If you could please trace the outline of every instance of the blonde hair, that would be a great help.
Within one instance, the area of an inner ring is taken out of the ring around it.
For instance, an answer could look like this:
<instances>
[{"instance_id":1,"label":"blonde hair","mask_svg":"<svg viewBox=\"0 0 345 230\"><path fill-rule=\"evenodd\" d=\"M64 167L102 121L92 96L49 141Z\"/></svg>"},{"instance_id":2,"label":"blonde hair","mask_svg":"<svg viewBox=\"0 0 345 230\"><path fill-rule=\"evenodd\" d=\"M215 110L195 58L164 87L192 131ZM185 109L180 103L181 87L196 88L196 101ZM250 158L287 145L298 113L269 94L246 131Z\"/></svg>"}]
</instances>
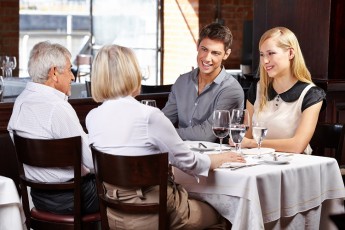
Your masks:
<instances>
[{"instance_id":1,"label":"blonde hair","mask_svg":"<svg viewBox=\"0 0 345 230\"><path fill-rule=\"evenodd\" d=\"M108 99L112 99L120 97L128 96L140 91L141 83L141 74L137 59L133 51L129 48L116 45L105 45L98 52L93 62L91 77L91 90L93 99L97 102L102 102Z\"/></svg>"},{"instance_id":2,"label":"blonde hair","mask_svg":"<svg viewBox=\"0 0 345 230\"><path fill-rule=\"evenodd\" d=\"M275 27L265 32L261 37L259 44L259 49L267 39L274 38L277 46L281 48L286 50L292 48L294 51L294 56L291 61L290 68L292 74L297 80L308 83L312 83L311 75L309 71L306 66L303 56L302 52L299 45L298 40L294 33L288 29L284 27ZM269 77L264 67L264 64L260 62L260 79L259 83L260 87L260 102L259 111L262 111L268 99L268 87L270 83L272 83L273 79Z\"/></svg>"}]
</instances>

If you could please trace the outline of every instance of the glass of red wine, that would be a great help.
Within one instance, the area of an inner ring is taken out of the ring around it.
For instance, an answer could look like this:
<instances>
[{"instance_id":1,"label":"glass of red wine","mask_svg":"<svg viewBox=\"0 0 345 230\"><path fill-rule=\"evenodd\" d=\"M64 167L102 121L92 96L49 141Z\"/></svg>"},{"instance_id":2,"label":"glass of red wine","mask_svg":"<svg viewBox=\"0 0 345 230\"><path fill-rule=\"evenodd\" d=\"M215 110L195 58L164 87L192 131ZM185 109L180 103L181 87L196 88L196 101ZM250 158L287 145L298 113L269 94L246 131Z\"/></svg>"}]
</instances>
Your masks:
<instances>
[{"instance_id":1,"label":"glass of red wine","mask_svg":"<svg viewBox=\"0 0 345 230\"><path fill-rule=\"evenodd\" d=\"M225 137L229 134L230 124L230 112L227 110L215 110L213 113L213 119L212 128L214 135L220 139L220 152L222 152L222 142Z\"/></svg>"}]
</instances>

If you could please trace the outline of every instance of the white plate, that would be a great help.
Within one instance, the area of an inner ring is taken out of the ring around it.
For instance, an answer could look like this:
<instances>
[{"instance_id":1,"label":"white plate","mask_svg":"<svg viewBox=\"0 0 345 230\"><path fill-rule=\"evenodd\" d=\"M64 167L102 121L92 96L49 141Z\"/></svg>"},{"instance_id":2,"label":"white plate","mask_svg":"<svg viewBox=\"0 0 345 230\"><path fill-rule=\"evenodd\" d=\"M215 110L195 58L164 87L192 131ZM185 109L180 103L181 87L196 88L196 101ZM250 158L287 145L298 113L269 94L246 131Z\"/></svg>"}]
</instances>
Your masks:
<instances>
[{"instance_id":1,"label":"white plate","mask_svg":"<svg viewBox=\"0 0 345 230\"><path fill-rule=\"evenodd\" d=\"M276 161L274 159L273 161L273 156L269 156L269 157L267 156L266 158L265 156L261 162L267 164L286 164L288 163L293 159L289 157L282 157L284 158L278 157Z\"/></svg>"},{"instance_id":2,"label":"white plate","mask_svg":"<svg viewBox=\"0 0 345 230\"><path fill-rule=\"evenodd\" d=\"M205 147L200 148L198 147L194 147L190 146L190 149L193 151L203 152L208 151L214 151L217 149L215 148L210 147L204 148Z\"/></svg>"},{"instance_id":3,"label":"white plate","mask_svg":"<svg viewBox=\"0 0 345 230\"><path fill-rule=\"evenodd\" d=\"M271 148L260 148L260 152L258 148L252 148L250 149L241 149L241 152L246 155L258 155L258 153L263 154L267 154L276 152L275 151L275 149Z\"/></svg>"},{"instance_id":4,"label":"white plate","mask_svg":"<svg viewBox=\"0 0 345 230\"><path fill-rule=\"evenodd\" d=\"M208 151L215 151L218 147L219 149L219 144L217 143L201 141L184 141L190 148L193 151L203 152ZM207 147L208 148L203 147L199 147L199 143L201 143Z\"/></svg>"}]
</instances>

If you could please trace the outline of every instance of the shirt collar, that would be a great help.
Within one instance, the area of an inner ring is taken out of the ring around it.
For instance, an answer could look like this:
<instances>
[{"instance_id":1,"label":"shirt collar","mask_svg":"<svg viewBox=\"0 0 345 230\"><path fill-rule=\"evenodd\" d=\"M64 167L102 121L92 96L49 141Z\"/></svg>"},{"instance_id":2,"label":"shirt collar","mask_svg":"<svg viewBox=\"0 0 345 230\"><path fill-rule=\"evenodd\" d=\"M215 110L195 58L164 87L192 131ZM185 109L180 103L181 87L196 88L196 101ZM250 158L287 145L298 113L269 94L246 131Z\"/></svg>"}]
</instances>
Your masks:
<instances>
[{"instance_id":1,"label":"shirt collar","mask_svg":"<svg viewBox=\"0 0 345 230\"><path fill-rule=\"evenodd\" d=\"M68 100L68 96L60 91L52 87L39 83L32 82L28 82L26 86L26 89L31 91L40 92L44 92L50 94L52 94L63 100L67 101Z\"/></svg>"},{"instance_id":2,"label":"shirt collar","mask_svg":"<svg viewBox=\"0 0 345 230\"><path fill-rule=\"evenodd\" d=\"M282 100L286 102L293 102L297 100L304 89L304 88L309 84L304 82L298 81L288 90L280 94L279 95ZM268 87L268 100L270 101L274 99L278 94L274 89L271 83Z\"/></svg>"},{"instance_id":3,"label":"shirt collar","mask_svg":"<svg viewBox=\"0 0 345 230\"><path fill-rule=\"evenodd\" d=\"M212 81L217 84L221 84L221 83L224 79L226 75L227 74L225 69L223 65L222 68L220 72L217 77ZM192 76L192 78L195 84L198 84L198 78L199 68L195 68L197 69L192 70L191 74Z\"/></svg>"}]
</instances>

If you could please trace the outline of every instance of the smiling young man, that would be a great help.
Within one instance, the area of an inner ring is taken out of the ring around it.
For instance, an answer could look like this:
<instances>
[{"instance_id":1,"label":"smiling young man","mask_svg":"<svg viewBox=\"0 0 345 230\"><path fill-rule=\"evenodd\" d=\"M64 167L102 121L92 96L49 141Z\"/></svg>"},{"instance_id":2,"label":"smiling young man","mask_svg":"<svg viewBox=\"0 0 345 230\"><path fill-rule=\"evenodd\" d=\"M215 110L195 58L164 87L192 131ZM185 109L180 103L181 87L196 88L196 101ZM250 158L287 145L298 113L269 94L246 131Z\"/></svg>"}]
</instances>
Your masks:
<instances>
[{"instance_id":1,"label":"smiling young man","mask_svg":"<svg viewBox=\"0 0 345 230\"><path fill-rule=\"evenodd\" d=\"M197 61L198 67L190 72L181 75L176 81L172 88L168 101L162 110L172 123L178 123L177 131L183 140L217 141L212 131L212 114L215 109L230 110L243 107L244 99L243 89L235 78L231 75L227 73L221 63L228 58L231 52L232 36L231 32L229 28L218 23L212 23L202 28L200 32L197 47Z\"/></svg>"},{"instance_id":2,"label":"smiling young man","mask_svg":"<svg viewBox=\"0 0 345 230\"><path fill-rule=\"evenodd\" d=\"M66 48L58 44L52 44L48 42L40 42L34 46L31 52L28 67L32 82L28 82L26 87L16 100L14 105L13 110L8 126L8 130L12 136L14 131L20 136L39 139L54 139L65 138L75 136L81 136L82 140L82 174L84 178L82 185L82 209L83 213L91 213L96 212L99 208L94 175L88 174L93 167L92 156L89 148L88 137L81 126L76 113L72 106L68 102L68 97L71 93L71 82L75 80L71 70L71 54ZM60 214L71 214L73 211L73 192L40 191L31 189L31 194L34 205L38 209ZM33 180L44 182L56 182L67 181L73 179L74 175L73 169L59 168L40 168L25 166L25 173L27 177Z\"/></svg>"}]
</instances>

